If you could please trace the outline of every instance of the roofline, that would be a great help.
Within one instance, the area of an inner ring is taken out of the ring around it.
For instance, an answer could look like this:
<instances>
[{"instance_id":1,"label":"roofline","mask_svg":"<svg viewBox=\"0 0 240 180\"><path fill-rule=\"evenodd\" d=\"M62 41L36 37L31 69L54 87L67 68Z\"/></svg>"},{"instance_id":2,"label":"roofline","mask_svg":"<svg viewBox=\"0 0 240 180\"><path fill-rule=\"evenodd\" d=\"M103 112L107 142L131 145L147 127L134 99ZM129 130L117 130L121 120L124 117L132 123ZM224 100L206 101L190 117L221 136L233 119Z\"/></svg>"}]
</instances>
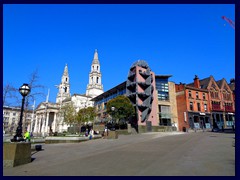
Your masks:
<instances>
[{"instance_id":1,"label":"roofline","mask_svg":"<svg viewBox=\"0 0 240 180\"><path fill-rule=\"evenodd\" d=\"M107 91L106 91L103 93L97 96L90 100L92 101L96 101L101 99L107 96L107 95L112 93L116 91L115 90L124 86L126 86L126 81L123 82L112 88Z\"/></svg>"},{"instance_id":2,"label":"roofline","mask_svg":"<svg viewBox=\"0 0 240 180\"><path fill-rule=\"evenodd\" d=\"M155 77L157 77L164 78L162 77L167 78L172 77L172 75L156 75L155 73Z\"/></svg>"}]
</instances>

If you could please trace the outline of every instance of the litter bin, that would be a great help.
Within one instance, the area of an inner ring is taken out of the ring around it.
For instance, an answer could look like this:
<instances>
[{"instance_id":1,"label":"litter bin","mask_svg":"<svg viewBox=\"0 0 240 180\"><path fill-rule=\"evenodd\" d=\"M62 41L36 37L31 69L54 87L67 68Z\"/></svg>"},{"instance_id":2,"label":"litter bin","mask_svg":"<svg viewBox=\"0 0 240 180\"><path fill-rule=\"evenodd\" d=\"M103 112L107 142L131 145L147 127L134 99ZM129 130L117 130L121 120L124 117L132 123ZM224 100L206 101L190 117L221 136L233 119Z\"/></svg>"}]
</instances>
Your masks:
<instances>
[{"instance_id":1,"label":"litter bin","mask_svg":"<svg viewBox=\"0 0 240 180\"><path fill-rule=\"evenodd\" d=\"M37 151L41 151L42 149L42 145L35 145L35 150Z\"/></svg>"}]
</instances>

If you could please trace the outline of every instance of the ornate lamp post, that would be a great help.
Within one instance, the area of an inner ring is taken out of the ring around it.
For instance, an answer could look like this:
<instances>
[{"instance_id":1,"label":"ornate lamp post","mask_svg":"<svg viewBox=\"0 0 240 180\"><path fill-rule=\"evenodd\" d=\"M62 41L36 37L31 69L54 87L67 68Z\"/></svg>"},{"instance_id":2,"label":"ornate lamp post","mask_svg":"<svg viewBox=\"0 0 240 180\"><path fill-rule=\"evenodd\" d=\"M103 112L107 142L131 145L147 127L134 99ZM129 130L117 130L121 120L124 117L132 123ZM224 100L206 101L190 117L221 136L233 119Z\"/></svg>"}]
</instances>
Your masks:
<instances>
[{"instance_id":1,"label":"ornate lamp post","mask_svg":"<svg viewBox=\"0 0 240 180\"><path fill-rule=\"evenodd\" d=\"M113 128L113 122L115 124L115 121L113 121L113 117L115 114L115 110L117 109L113 106L111 107L112 113L112 123L111 130L115 130L115 126Z\"/></svg>"},{"instance_id":2,"label":"ornate lamp post","mask_svg":"<svg viewBox=\"0 0 240 180\"><path fill-rule=\"evenodd\" d=\"M27 85L29 84L23 84L19 89L20 94L23 96L22 101L21 112L20 116L20 120L18 124L17 131L16 129L16 134L11 141L14 142L24 141L22 134L22 120L24 107L25 97L29 94L31 90L29 86Z\"/></svg>"},{"instance_id":3,"label":"ornate lamp post","mask_svg":"<svg viewBox=\"0 0 240 180\"><path fill-rule=\"evenodd\" d=\"M113 106L111 107L112 115L112 123L113 121L113 117L115 113L115 109L117 109Z\"/></svg>"}]
</instances>

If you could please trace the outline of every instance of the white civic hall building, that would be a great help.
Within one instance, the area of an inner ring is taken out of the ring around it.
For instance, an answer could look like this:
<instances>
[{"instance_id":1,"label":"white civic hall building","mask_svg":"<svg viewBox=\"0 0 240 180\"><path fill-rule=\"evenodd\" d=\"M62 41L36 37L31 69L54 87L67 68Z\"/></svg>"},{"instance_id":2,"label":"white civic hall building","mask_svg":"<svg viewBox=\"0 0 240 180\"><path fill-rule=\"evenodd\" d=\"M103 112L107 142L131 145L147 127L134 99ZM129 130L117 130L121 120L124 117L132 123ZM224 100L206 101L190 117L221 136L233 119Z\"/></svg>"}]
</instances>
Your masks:
<instances>
[{"instance_id":1,"label":"white civic hall building","mask_svg":"<svg viewBox=\"0 0 240 180\"><path fill-rule=\"evenodd\" d=\"M86 94L75 94L71 95L70 90L70 80L67 63L65 66L61 81L59 85L57 85L58 91L56 98L56 103L48 102L48 96L46 101L39 104L35 111L35 118L32 125L32 131L34 135L40 135L44 136L49 134L49 132L60 132L67 131L68 126L64 123L63 118L60 114L61 107L69 103L72 103L76 110L76 113L80 109L88 107L94 107L94 102L90 100L103 93L103 87L101 79L102 76L100 70L100 65L98 57L98 53L95 49L94 57L91 66L91 70L89 74L89 83L86 89Z\"/></svg>"}]
</instances>

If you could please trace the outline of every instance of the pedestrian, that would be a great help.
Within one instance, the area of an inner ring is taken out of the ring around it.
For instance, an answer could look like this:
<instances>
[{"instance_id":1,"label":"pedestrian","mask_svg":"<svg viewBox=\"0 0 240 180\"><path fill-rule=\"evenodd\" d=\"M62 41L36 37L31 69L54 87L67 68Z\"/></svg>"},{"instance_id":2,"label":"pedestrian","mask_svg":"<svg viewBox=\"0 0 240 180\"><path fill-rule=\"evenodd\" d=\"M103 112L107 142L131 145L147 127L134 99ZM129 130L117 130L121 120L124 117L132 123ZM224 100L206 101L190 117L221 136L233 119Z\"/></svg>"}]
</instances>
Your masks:
<instances>
[{"instance_id":1,"label":"pedestrian","mask_svg":"<svg viewBox=\"0 0 240 180\"><path fill-rule=\"evenodd\" d=\"M89 133L89 139L91 140L93 138L94 132L92 128Z\"/></svg>"},{"instance_id":2,"label":"pedestrian","mask_svg":"<svg viewBox=\"0 0 240 180\"><path fill-rule=\"evenodd\" d=\"M104 136L108 136L108 130L107 126L105 126L104 135Z\"/></svg>"},{"instance_id":3,"label":"pedestrian","mask_svg":"<svg viewBox=\"0 0 240 180\"><path fill-rule=\"evenodd\" d=\"M26 142L30 142L31 137L29 132L27 131L25 131L24 136L24 138Z\"/></svg>"},{"instance_id":4,"label":"pedestrian","mask_svg":"<svg viewBox=\"0 0 240 180\"><path fill-rule=\"evenodd\" d=\"M87 138L88 134L88 129L86 129L85 135Z\"/></svg>"}]
</instances>

